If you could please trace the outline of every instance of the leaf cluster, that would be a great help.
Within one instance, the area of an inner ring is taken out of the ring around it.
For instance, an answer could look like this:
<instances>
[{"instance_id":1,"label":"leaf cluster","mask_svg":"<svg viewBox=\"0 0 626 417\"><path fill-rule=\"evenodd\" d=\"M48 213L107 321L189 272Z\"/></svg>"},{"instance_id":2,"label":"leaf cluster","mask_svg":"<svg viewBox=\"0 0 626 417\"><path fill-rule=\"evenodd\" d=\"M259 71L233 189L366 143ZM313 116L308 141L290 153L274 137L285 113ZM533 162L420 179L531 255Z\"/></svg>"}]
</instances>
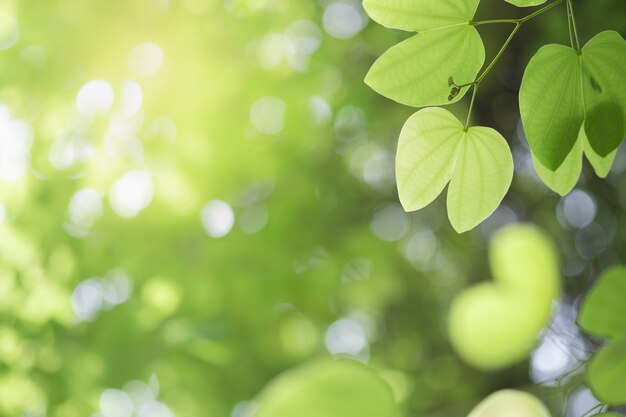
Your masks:
<instances>
[{"instance_id":1,"label":"leaf cluster","mask_svg":"<svg viewBox=\"0 0 626 417\"><path fill-rule=\"evenodd\" d=\"M454 229L460 233L470 230L487 218L497 208L509 189L513 174L513 161L505 139L493 129L469 126L473 106L480 83L497 62L523 23L561 4L566 3L571 46L546 45L535 54L525 71L519 97L521 117L539 177L552 189L563 196L573 189L581 173L583 153L588 158L599 177L605 177L611 168L616 152L626 133L626 41L615 31L602 32L580 48L571 0L556 0L522 19L505 19L479 22L473 21L480 0L365 0L363 5L372 18L386 27L418 33L389 49L373 65L365 79L367 84L382 95L402 104L425 108L409 118L402 130L396 158L396 176L400 201L407 211L418 210L431 203L449 183L447 202L448 216ZM488 23L511 23L516 26L491 63L479 74L485 62L485 48L477 27ZM473 88L467 121L464 126L448 110L428 108L459 102ZM517 7L542 5L545 0L509 0Z\"/></svg>"}]
</instances>

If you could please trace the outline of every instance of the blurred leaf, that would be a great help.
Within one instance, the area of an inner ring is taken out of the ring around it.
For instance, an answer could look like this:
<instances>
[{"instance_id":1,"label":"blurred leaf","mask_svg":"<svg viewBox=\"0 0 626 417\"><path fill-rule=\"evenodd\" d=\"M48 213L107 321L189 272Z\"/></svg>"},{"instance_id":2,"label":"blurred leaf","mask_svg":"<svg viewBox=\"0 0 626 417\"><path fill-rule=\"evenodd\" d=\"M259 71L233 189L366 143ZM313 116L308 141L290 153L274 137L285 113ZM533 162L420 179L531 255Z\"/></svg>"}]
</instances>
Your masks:
<instances>
[{"instance_id":1,"label":"blurred leaf","mask_svg":"<svg viewBox=\"0 0 626 417\"><path fill-rule=\"evenodd\" d=\"M449 217L453 226L459 233L467 231L481 222L495 210L508 190L512 178L513 166L511 154L506 142L495 130L482 127L472 127L466 131L461 123L449 111L439 108L429 108L419 111L409 118L401 132L396 161L396 174L400 199L405 210L411 211L420 209L432 202L441 192L447 183L451 181L447 200Z\"/></svg>"},{"instance_id":2,"label":"blurred leaf","mask_svg":"<svg viewBox=\"0 0 626 417\"><path fill-rule=\"evenodd\" d=\"M534 396L525 392L513 390L501 390L490 395L475 407L467 417L516 417L520 416L529 417L550 417L550 412L542 402Z\"/></svg>"},{"instance_id":3,"label":"blurred leaf","mask_svg":"<svg viewBox=\"0 0 626 417\"><path fill-rule=\"evenodd\" d=\"M478 6L479 0L452 0L440 2L434 2L430 0L363 0L363 6L372 19L386 27L416 32L456 25L465 25L472 20Z\"/></svg>"},{"instance_id":4,"label":"blurred leaf","mask_svg":"<svg viewBox=\"0 0 626 417\"><path fill-rule=\"evenodd\" d=\"M588 365L586 376L588 384L595 396L602 402L609 405L619 405L626 404L626 332L618 338L607 345L600 350L593 356Z\"/></svg>"},{"instance_id":5,"label":"blurred leaf","mask_svg":"<svg viewBox=\"0 0 626 417\"><path fill-rule=\"evenodd\" d=\"M361 363L350 360L328 360L320 362L310 363L289 371L276 378L264 389L259 399L260 407L255 417L373 417L399 417L400 413L395 404L390 387L370 369Z\"/></svg>"},{"instance_id":6,"label":"blurred leaf","mask_svg":"<svg viewBox=\"0 0 626 417\"><path fill-rule=\"evenodd\" d=\"M595 286L591 289L582 305L579 315L578 320L579 325L588 333L598 337L615 338L626 332L626 303L623 302L626 298L626 268L622 267L615 267L605 272L598 280Z\"/></svg>"},{"instance_id":7,"label":"blurred leaf","mask_svg":"<svg viewBox=\"0 0 626 417\"><path fill-rule=\"evenodd\" d=\"M484 62L485 56L484 46L478 31L472 26L464 25L430 32L420 33L394 46L387 51L375 62L365 78L365 82L379 94L403 104L416 107L450 104L459 101L469 89L465 87L449 100L451 89L448 82L451 76L457 84L473 82Z\"/></svg>"},{"instance_id":8,"label":"blurred leaf","mask_svg":"<svg viewBox=\"0 0 626 417\"><path fill-rule=\"evenodd\" d=\"M501 229L491 237L489 248L489 263L496 283L500 285L515 288L516 292L528 292L542 304L550 302L559 295L561 283L561 272L558 249L551 237L545 232L536 226L528 224L519 224ZM528 259L533 259L532 263L528 263ZM548 306L547 311L552 309Z\"/></svg>"},{"instance_id":9,"label":"blurred leaf","mask_svg":"<svg viewBox=\"0 0 626 417\"><path fill-rule=\"evenodd\" d=\"M525 358L537 342L539 334L550 318L554 299L558 296L560 285L559 265L557 252L550 238L543 232L530 225L516 225L499 231L492 239L490 246L490 261L494 282L484 282L467 289L453 300L448 317L448 328L450 340L457 353L468 363L483 370L497 370L516 363ZM531 264L527 259L534 259Z\"/></svg>"}]
</instances>

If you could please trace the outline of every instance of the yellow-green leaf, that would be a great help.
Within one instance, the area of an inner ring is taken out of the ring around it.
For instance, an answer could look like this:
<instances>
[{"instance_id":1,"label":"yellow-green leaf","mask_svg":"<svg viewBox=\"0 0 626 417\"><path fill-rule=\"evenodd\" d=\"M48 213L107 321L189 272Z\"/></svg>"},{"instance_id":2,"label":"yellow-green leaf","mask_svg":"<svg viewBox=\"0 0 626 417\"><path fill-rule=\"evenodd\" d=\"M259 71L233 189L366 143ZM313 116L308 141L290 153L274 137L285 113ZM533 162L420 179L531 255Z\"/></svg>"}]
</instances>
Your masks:
<instances>
[{"instance_id":1,"label":"yellow-green leaf","mask_svg":"<svg viewBox=\"0 0 626 417\"><path fill-rule=\"evenodd\" d=\"M307 364L286 372L271 382L263 391L259 399L260 407L254 417L398 417L399 413L389 385L365 365L351 360L326 360L324 361Z\"/></svg>"},{"instance_id":2,"label":"yellow-green leaf","mask_svg":"<svg viewBox=\"0 0 626 417\"><path fill-rule=\"evenodd\" d=\"M474 81L485 60L485 52L483 42L474 26L464 25L435 31L418 34L389 49L374 63L367 75L365 81L370 87L382 95L403 104L415 107L421 107L450 104L459 101L469 89L465 87L450 100L451 87L448 82L451 76L458 85Z\"/></svg>"},{"instance_id":3,"label":"yellow-green leaf","mask_svg":"<svg viewBox=\"0 0 626 417\"><path fill-rule=\"evenodd\" d=\"M581 137L580 142L582 140L584 152L585 155L594 169L597 176L601 178L605 178L608 174L614 162L615 157L617 153L617 149L608 154L607 156L603 157L599 155L594 151L589 142L585 133L584 129L581 129Z\"/></svg>"},{"instance_id":4,"label":"yellow-green leaf","mask_svg":"<svg viewBox=\"0 0 626 417\"><path fill-rule=\"evenodd\" d=\"M513 173L513 162L509 147L503 137L493 129L482 127L472 127L467 129L447 110L440 108L426 108L414 114L406 123L401 131L396 160L396 175L400 200L406 211L413 211L422 208L430 203L440 194L447 183L451 181L447 199L448 215L452 225L458 233L469 230L479 224L497 208L509 188Z\"/></svg>"},{"instance_id":5,"label":"yellow-green leaf","mask_svg":"<svg viewBox=\"0 0 626 417\"><path fill-rule=\"evenodd\" d=\"M528 7L540 5L546 3L547 0L505 0L505 1L518 7Z\"/></svg>"},{"instance_id":6,"label":"yellow-green leaf","mask_svg":"<svg viewBox=\"0 0 626 417\"><path fill-rule=\"evenodd\" d=\"M454 167L461 144L462 127L454 115L444 109L436 108L426 108L416 113L409 118L401 131L396 158L396 177L400 201L406 211L413 211L421 209L431 203L443 190L451 178L454 171Z\"/></svg>"},{"instance_id":7,"label":"yellow-green leaf","mask_svg":"<svg viewBox=\"0 0 626 417\"><path fill-rule=\"evenodd\" d=\"M490 395L477 405L470 413L467 417L550 417L550 413L544 404L534 396L523 391L511 390L501 390Z\"/></svg>"},{"instance_id":8,"label":"yellow-green leaf","mask_svg":"<svg viewBox=\"0 0 626 417\"><path fill-rule=\"evenodd\" d=\"M429 0L363 0L363 6L371 18L382 25L391 28L406 30L416 32L468 23L472 20L478 6L479 0L439 0L435 1Z\"/></svg>"},{"instance_id":9,"label":"yellow-green leaf","mask_svg":"<svg viewBox=\"0 0 626 417\"><path fill-rule=\"evenodd\" d=\"M553 303L558 295L560 287L560 273L558 253L553 242L545 233L530 225L516 225L501 230L491 239L489 256L494 282L484 282L465 290L453 300L448 317L448 329L450 340L455 350L467 363L484 370L497 370L516 363L526 357L537 343L539 334L550 319Z\"/></svg>"},{"instance_id":10,"label":"yellow-green leaf","mask_svg":"<svg viewBox=\"0 0 626 417\"><path fill-rule=\"evenodd\" d=\"M473 127L468 129L465 135L450 184L447 197L448 216L452 225L456 231L460 233L471 229L488 217L497 208L509 189L513 174L513 162L510 149L504 138L496 130L486 127Z\"/></svg>"},{"instance_id":11,"label":"yellow-green leaf","mask_svg":"<svg viewBox=\"0 0 626 417\"><path fill-rule=\"evenodd\" d=\"M601 349L593 356L588 365L586 376L587 382L593 393L599 400L608 405L621 405L626 404L626 332L624 334Z\"/></svg>"},{"instance_id":12,"label":"yellow-green leaf","mask_svg":"<svg viewBox=\"0 0 626 417\"><path fill-rule=\"evenodd\" d=\"M595 286L589 292L583 303L579 314L578 321L579 325L588 333L598 337L615 338L626 332L626 282L626 267L615 267L602 274Z\"/></svg>"},{"instance_id":13,"label":"yellow-green leaf","mask_svg":"<svg viewBox=\"0 0 626 417\"><path fill-rule=\"evenodd\" d=\"M555 171L550 170L543 166L534 154L532 154L533 162L537 173L543 182L551 189L562 196L566 195L574 188L578 181L582 168L583 143L579 138L575 143L572 149L560 167ZM582 127L579 134L584 135L584 130Z\"/></svg>"}]
</instances>

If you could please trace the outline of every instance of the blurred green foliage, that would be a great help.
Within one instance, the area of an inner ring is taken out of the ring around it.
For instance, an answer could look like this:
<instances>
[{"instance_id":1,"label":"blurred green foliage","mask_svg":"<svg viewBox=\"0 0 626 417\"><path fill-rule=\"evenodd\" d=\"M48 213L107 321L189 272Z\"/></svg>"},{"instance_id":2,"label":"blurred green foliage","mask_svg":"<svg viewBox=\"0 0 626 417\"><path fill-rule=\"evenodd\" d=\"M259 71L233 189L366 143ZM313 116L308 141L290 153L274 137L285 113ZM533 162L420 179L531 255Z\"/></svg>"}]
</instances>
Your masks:
<instances>
[{"instance_id":1,"label":"blurred green foliage","mask_svg":"<svg viewBox=\"0 0 626 417\"><path fill-rule=\"evenodd\" d=\"M394 397L408 416L463 416L486 395L500 388L526 387L548 402L556 416L587 403L571 386L539 385L538 359L498 373L482 373L464 364L452 351L446 333L446 315L453 298L470 283L489 279L486 251L487 238L502 225L520 220L535 222L556 239L564 260L565 291L560 310L546 340L562 340L561 373L573 368L594 346L579 335L569 314L602 269L625 261L626 154L620 151L607 181L596 179L587 165L575 192L563 199L548 191L537 178L519 126L517 91L523 68L540 44L568 41L566 14L550 13L527 25L478 94L476 120L498 128L511 145L517 166L512 190L494 216L474 231L458 236L447 222L443 198L421 212L408 215L398 206L393 175L393 154L401 124L413 112L373 93L362 81L375 58L407 35L369 24L357 0L27 0L5 0L0 3L0 367L0 415L65 417L133 415L247 417L259 392L276 374L306 361L340 353L362 359L391 385ZM604 28L626 33L626 11L622 0L577 0L580 29L586 39ZM501 0L484 0L481 17L524 14ZM488 57L493 55L508 33L498 27L483 28ZM466 112L464 100L451 109L459 116Z\"/></svg>"}]
</instances>

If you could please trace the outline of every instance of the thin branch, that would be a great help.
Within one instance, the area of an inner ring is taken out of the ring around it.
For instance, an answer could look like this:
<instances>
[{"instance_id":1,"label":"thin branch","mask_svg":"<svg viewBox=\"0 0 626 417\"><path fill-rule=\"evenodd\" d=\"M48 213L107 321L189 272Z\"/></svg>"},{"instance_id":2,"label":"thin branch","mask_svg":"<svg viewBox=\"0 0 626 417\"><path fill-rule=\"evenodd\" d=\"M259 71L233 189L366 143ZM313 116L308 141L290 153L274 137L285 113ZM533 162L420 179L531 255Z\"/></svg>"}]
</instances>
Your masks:
<instances>
[{"instance_id":1,"label":"thin branch","mask_svg":"<svg viewBox=\"0 0 626 417\"><path fill-rule=\"evenodd\" d=\"M572 3L572 0L567 0L567 2L569 6L570 16L576 43L576 50L579 51L581 50L578 33L575 17L574 10Z\"/></svg>"},{"instance_id":2,"label":"thin branch","mask_svg":"<svg viewBox=\"0 0 626 417\"><path fill-rule=\"evenodd\" d=\"M467 118L465 129L468 128L472 113L477 92L481 82L492 69L499 60L504 52L507 48L514 37L524 23L536 17L553 8L563 2L565 0L556 0L548 5L526 16L519 19L504 19L470 22L470 24L475 26L480 25L498 23L510 23L515 24L515 27L497 54L485 70L472 82L464 84L458 85L453 82L454 87L460 89L469 86L473 87L473 91ZM573 12L572 15L572 21L575 28L575 23L573 19ZM572 0L567 0L568 4Z\"/></svg>"},{"instance_id":3,"label":"thin branch","mask_svg":"<svg viewBox=\"0 0 626 417\"><path fill-rule=\"evenodd\" d=\"M573 34L572 22L570 16L571 16L570 7L570 3L568 0L567 5L567 15L568 27L570 42L572 49L575 49Z\"/></svg>"},{"instance_id":4,"label":"thin branch","mask_svg":"<svg viewBox=\"0 0 626 417\"><path fill-rule=\"evenodd\" d=\"M481 21L473 22L473 25L495 24L500 23L505 23L520 24L532 19L537 16L551 9L564 1L565 0L555 0L555 1L544 7L524 17L517 19L501 19Z\"/></svg>"}]
</instances>

